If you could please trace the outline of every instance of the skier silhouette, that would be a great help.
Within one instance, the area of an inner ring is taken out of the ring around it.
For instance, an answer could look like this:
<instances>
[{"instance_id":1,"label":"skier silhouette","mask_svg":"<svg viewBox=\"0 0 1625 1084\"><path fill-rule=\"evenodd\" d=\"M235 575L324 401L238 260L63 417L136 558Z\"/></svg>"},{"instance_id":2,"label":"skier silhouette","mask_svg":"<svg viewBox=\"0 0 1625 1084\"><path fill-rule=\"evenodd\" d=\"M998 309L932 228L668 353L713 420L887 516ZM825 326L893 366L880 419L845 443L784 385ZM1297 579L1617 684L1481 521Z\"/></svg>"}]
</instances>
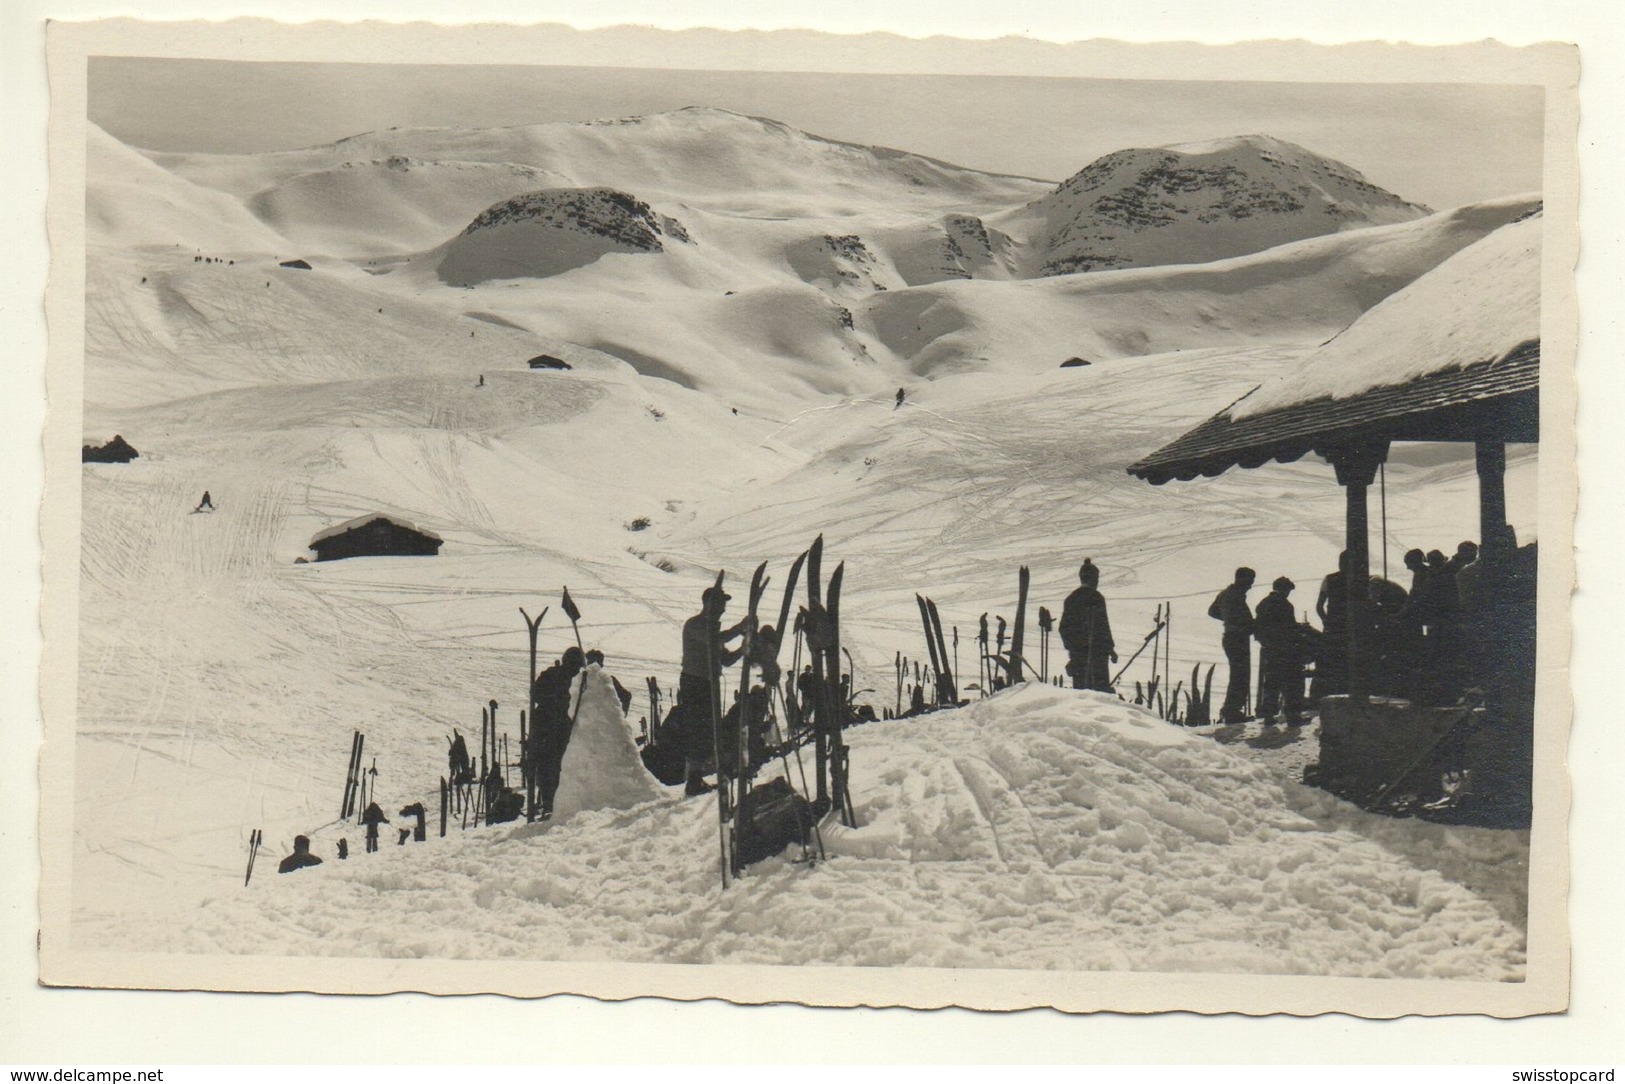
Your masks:
<instances>
[{"instance_id":1,"label":"skier silhouette","mask_svg":"<svg viewBox=\"0 0 1625 1084\"><path fill-rule=\"evenodd\" d=\"M481 387L485 386L483 374L480 374L476 387Z\"/></svg>"},{"instance_id":2,"label":"skier silhouette","mask_svg":"<svg viewBox=\"0 0 1625 1084\"><path fill-rule=\"evenodd\" d=\"M206 490L203 494L202 499L194 510L194 512L199 512L208 511L212 513L215 510L209 492Z\"/></svg>"},{"instance_id":3,"label":"skier silhouette","mask_svg":"<svg viewBox=\"0 0 1625 1084\"><path fill-rule=\"evenodd\" d=\"M905 396L905 389L901 387L897 390L895 399L894 410L899 408L904 404Z\"/></svg>"}]
</instances>

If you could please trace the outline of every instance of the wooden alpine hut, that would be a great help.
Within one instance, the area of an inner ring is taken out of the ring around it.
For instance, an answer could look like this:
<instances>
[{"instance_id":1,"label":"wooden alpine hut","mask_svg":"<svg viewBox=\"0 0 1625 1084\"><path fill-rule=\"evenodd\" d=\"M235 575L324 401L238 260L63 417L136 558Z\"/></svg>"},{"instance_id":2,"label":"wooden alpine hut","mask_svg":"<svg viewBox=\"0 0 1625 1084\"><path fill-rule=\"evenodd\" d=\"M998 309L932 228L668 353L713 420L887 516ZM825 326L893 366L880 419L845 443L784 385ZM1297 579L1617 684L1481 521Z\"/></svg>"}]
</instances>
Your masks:
<instances>
[{"instance_id":1,"label":"wooden alpine hut","mask_svg":"<svg viewBox=\"0 0 1625 1084\"><path fill-rule=\"evenodd\" d=\"M324 530L312 538L309 548L315 551L317 562L364 556L435 556L444 541L432 532L417 528L405 520L380 513L374 513L358 517Z\"/></svg>"},{"instance_id":2,"label":"wooden alpine hut","mask_svg":"<svg viewBox=\"0 0 1625 1084\"><path fill-rule=\"evenodd\" d=\"M1507 522L1505 478L1508 444L1539 444L1541 216L1537 210L1477 241L1375 306L1292 370L1261 385L1194 429L1127 468L1129 473L1155 485L1317 455L1328 462L1346 495L1347 633L1336 646L1346 653L1346 690L1321 698L1320 761L1311 778L1330 791L1373 808L1394 808L1393 795L1420 790L1419 813L1429 788L1417 779L1430 773L1455 780L1432 794L1436 814L1504 826L1528 825L1535 684L1535 548L1519 549ZM1479 487L1479 556L1452 635L1470 687L1447 704L1378 694L1379 659L1392 652L1393 626L1379 618L1371 594L1367 493L1394 442L1472 443Z\"/></svg>"}]
</instances>

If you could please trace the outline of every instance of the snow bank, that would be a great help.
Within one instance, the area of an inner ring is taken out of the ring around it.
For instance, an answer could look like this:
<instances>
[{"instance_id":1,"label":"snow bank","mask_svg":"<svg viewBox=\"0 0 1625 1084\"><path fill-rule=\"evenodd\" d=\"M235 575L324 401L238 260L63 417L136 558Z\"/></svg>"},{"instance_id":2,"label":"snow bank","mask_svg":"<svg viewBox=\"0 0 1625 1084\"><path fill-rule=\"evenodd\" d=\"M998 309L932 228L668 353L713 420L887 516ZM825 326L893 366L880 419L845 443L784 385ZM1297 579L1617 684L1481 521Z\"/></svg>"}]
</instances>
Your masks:
<instances>
[{"instance_id":1,"label":"snow bank","mask_svg":"<svg viewBox=\"0 0 1625 1084\"><path fill-rule=\"evenodd\" d=\"M1510 980L1521 976L1523 936L1497 909L1511 904L1491 886L1474 891L1440 874L1441 855L1509 871L1502 888L1523 868L1527 837L1384 821L1323 797L1291 798L1260 762L1106 696L1029 684L960 711L850 730L858 829L822 826L829 861L807 868L778 857L758 865L723 893L718 882L714 799L636 801L626 742L608 681L593 671L563 776L576 812L547 830L477 830L256 883L252 891L222 887L184 922L131 931L168 948L326 955L499 957L547 959L1232 972Z\"/></svg>"}]
</instances>

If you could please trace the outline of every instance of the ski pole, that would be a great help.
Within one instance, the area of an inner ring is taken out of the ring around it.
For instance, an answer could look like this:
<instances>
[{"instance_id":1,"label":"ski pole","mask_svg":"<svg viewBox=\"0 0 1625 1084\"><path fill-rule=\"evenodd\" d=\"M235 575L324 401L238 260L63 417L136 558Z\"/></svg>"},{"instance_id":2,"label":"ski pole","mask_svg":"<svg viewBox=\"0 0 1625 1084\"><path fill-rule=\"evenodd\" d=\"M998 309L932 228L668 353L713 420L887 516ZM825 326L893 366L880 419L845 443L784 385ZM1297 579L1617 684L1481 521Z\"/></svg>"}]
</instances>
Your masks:
<instances>
[{"instance_id":1,"label":"ski pole","mask_svg":"<svg viewBox=\"0 0 1625 1084\"><path fill-rule=\"evenodd\" d=\"M1140 655L1151 642L1157 637L1164 626L1160 621L1146 636L1138 650L1122 666L1118 672L1111 680L1111 684L1115 686L1125 671Z\"/></svg>"},{"instance_id":2,"label":"ski pole","mask_svg":"<svg viewBox=\"0 0 1625 1084\"><path fill-rule=\"evenodd\" d=\"M251 878L256 856L262 839L262 832L259 828L251 831L250 846L244 885L247 886Z\"/></svg>"}]
</instances>

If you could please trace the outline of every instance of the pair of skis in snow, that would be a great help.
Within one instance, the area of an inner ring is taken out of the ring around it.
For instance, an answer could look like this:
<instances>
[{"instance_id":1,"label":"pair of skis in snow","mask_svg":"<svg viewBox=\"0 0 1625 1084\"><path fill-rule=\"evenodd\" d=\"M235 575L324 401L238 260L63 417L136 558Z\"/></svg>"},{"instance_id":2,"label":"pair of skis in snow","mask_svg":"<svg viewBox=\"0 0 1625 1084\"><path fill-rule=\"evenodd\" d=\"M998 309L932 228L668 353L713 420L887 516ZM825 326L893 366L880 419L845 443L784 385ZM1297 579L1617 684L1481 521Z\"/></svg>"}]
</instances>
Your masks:
<instances>
[{"instance_id":1,"label":"pair of skis in snow","mask_svg":"<svg viewBox=\"0 0 1625 1084\"><path fill-rule=\"evenodd\" d=\"M752 696L752 668L756 665L777 667L802 569L807 571L808 603L799 612L796 629L809 648L814 703L801 704L786 722L792 730L786 745L797 752L807 738L806 718L810 707L813 723L810 734L815 745L816 796L811 807L815 820L834 807L848 826L856 823L848 788L849 758L842 734L847 706L840 687L839 601L845 563L836 567L825 593L820 589L823 540L821 535L791 565L773 641L765 652L758 648L760 604L769 582L764 561L752 576L746 616L741 623L740 680L734 726L727 728L722 702L722 671L720 645L712 640L710 658L713 753L716 762L720 860L723 887L742 870L742 833L752 830L745 819L754 778L751 737L758 709L770 712L773 689L764 687L766 702L759 704ZM715 586L720 591L725 575L719 572ZM788 780L788 751L782 750ZM793 688L800 673L793 673L791 683ZM799 667L799 644L794 667Z\"/></svg>"},{"instance_id":2,"label":"pair of skis in snow","mask_svg":"<svg viewBox=\"0 0 1625 1084\"><path fill-rule=\"evenodd\" d=\"M938 707L950 706L958 703L958 693L954 673L955 666L951 668L940 617L936 604L932 599L916 594L916 599L920 612L931 668L935 683L936 703ZM954 635L957 647L957 628Z\"/></svg>"},{"instance_id":3,"label":"pair of skis in snow","mask_svg":"<svg viewBox=\"0 0 1625 1084\"><path fill-rule=\"evenodd\" d=\"M341 806L340 820L347 820L354 815L358 804L357 800L363 787L364 777L361 766L364 748L365 735L357 729L352 735L352 744Z\"/></svg>"}]
</instances>

